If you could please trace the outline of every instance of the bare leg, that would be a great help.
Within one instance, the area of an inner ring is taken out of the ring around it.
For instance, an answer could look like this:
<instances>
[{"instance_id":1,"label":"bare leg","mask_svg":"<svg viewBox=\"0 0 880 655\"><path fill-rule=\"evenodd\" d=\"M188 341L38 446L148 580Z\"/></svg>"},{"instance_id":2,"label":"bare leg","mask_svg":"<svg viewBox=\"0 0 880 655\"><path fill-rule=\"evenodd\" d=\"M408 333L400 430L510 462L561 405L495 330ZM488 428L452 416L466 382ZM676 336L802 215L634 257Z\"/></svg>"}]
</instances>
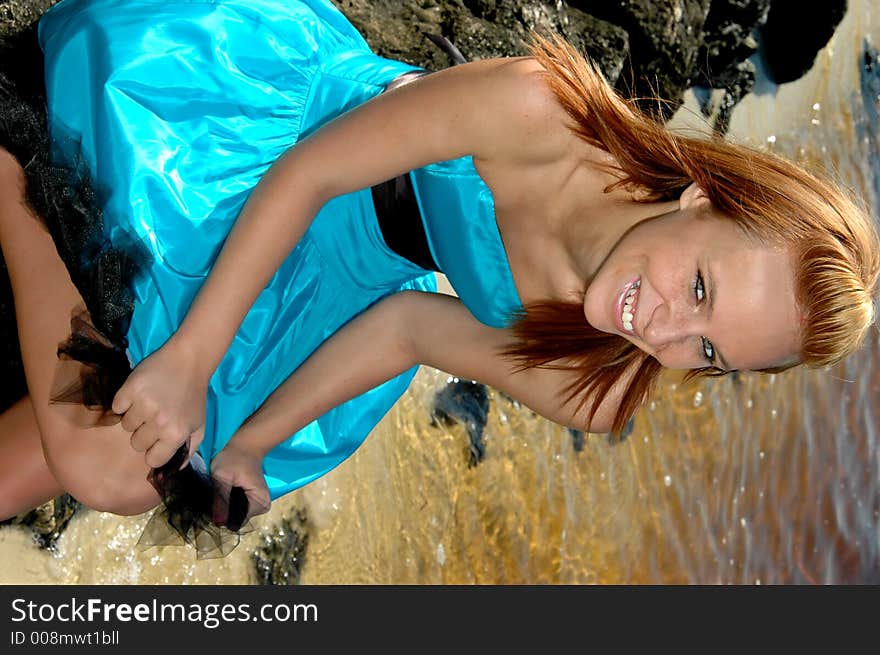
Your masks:
<instances>
[{"instance_id":1,"label":"bare leg","mask_svg":"<svg viewBox=\"0 0 880 655\"><path fill-rule=\"evenodd\" d=\"M0 416L0 520L7 519L34 508L64 492L47 465L43 452L39 430L29 397L24 397Z\"/></svg>"},{"instance_id":2,"label":"bare leg","mask_svg":"<svg viewBox=\"0 0 880 655\"><path fill-rule=\"evenodd\" d=\"M88 411L79 406L50 404L49 398L58 364L57 345L69 335L71 313L84 304L57 253L50 237L26 207L23 200L24 179L17 167L18 177L10 176L7 158L5 174L0 160L0 244L9 271L15 302L22 356L32 404L42 441L46 464L60 486L91 508L123 514L142 513L158 503L158 495L146 479L149 469L142 455L130 447L128 434L119 426L80 428L89 422L82 415ZM0 150L0 157L10 157Z\"/></svg>"}]
</instances>

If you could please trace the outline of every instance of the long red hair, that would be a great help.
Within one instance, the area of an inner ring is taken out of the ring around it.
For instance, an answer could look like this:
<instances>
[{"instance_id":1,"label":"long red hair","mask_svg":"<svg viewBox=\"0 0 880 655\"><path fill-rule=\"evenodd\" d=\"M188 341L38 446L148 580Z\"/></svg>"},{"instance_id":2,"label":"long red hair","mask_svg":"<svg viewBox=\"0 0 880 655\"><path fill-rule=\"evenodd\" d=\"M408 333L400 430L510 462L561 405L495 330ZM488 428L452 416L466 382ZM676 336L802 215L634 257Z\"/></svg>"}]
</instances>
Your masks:
<instances>
[{"instance_id":1,"label":"long red hair","mask_svg":"<svg viewBox=\"0 0 880 655\"><path fill-rule=\"evenodd\" d=\"M605 191L623 185L639 192L639 201L650 202L676 199L693 181L702 188L715 207L732 219L748 234L764 242L789 245L794 253L796 300L803 316L800 362L817 368L838 362L859 348L875 318L873 298L880 269L880 239L873 221L860 203L833 183L777 155L714 138L700 139L679 135L640 112L634 102L620 98L595 66L558 35L544 37L532 32L531 54L544 68L548 84L572 121L570 127L582 140L611 154L618 181ZM546 367L572 370L577 373L567 391L570 399L578 399L581 407L590 400L589 420L617 381L628 371L633 372L613 421L612 432L618 435L654 386L662 366L624 338L601 332L585 322L582 304L550 301L527 305L512 327L517 340L504 352L525 367ZM715 368L691 370L686 377L723 374Z\"/></svg>"}]
</instances>

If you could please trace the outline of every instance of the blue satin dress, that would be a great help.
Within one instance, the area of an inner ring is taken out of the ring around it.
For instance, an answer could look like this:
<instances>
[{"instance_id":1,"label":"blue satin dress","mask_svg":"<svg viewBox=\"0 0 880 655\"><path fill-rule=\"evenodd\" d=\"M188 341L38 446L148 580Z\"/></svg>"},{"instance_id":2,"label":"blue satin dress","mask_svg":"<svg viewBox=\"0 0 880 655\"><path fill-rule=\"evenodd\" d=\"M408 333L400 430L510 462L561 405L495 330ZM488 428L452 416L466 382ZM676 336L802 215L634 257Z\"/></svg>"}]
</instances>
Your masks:
<instances>
[{"instance_id":1,"label":"blue satin dress","mask_svg":"<svg viewBox=\"0 0 880 655\"><path fill-rule=\"evenodd\" d=\"M128 334L130 360L135 364L162 345L181 322L249 193L274 160L328 120L379 94L391 80L415 67L376 56L350 22L327 0L64 0L47 12L40 22L40 37L45 56L50 128L62 159L81 151L101 198L108 240L122 244L133 236L147 247L151 260L135 284L135 308ZM202 455L209 462L250 414L324 341L349 320L385 296L406 289L436 291L434 275L390 251L382 238L369 189L334 198L321 209L310 228L255 302L210 383ZM433 257L475 318L499 328L520 305L495 219L492 194L475 169L471 156L415 169L410 174ZM273 499L322 476L351 455L407 387L416 371L412 369L325 414L277 446L265 459L264 472Z\"/></svg>"}]
</instances>

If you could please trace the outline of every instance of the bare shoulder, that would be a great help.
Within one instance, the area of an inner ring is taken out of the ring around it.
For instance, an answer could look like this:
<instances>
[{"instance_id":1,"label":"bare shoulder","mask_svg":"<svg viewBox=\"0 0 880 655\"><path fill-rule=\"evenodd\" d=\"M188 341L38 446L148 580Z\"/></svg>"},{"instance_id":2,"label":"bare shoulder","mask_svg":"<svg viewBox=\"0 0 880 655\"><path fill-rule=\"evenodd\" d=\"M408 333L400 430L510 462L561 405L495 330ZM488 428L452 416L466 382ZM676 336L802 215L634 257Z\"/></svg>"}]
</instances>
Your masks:
<instances>
[{"instance_id":1,"label":"bare shoulder","mask_svg":"<svg viewBox=\"0 0 880 655\"><path fill-rule=\"evenodd\" d=\"M485 92L492 95L484 100L493 113L493 128L490 133L494 138L490 151L509 159L537 160L556 159L571 146L574 137L568 127L570 119L549 84L546 73L542 66L532 56L493 60L500 62L493 71L492 80Z\"/></svg>"},{"instance_id":2,"label":"bare shoulder","mask_svg":"<svg viewBox=\"0 0 880 655\"><path fill-rule=\"evenodd\" d=\"M427 75L376 97L325 125L310 137L299 142L288 159L308 175L308 181L316 196L323 199L364 188L426 164L470 155L482 162L497 162L501 167L520 168L562 160L571 149L572 134L564 134L564 111L556 102L536 62L528 58L498 58L472 62Z\"/></svg>"}]
</instances>

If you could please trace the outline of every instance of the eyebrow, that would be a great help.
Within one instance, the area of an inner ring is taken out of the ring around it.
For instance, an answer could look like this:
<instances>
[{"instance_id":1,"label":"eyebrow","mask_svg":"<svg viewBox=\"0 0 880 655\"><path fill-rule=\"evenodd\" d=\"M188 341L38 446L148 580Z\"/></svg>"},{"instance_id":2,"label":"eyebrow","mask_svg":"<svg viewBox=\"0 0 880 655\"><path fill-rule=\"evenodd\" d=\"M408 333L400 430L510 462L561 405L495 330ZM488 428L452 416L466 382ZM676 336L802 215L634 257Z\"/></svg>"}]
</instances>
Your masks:
<instances>
[{"instance_id":1,"label":"eyebrow","mask_svg":"<svg viewBox=\"0 0 880 655\"><path fill-rule=\"evenodd\" d=\"M709 316L711 319L714 309L714 303L717 291L715 280L708 262L706 264L707 278L709 289ZM724 369L728 372L734 370L722 355L720 350L714 342L712 343L716 357Z\"/></svg>"}]
</instances>

